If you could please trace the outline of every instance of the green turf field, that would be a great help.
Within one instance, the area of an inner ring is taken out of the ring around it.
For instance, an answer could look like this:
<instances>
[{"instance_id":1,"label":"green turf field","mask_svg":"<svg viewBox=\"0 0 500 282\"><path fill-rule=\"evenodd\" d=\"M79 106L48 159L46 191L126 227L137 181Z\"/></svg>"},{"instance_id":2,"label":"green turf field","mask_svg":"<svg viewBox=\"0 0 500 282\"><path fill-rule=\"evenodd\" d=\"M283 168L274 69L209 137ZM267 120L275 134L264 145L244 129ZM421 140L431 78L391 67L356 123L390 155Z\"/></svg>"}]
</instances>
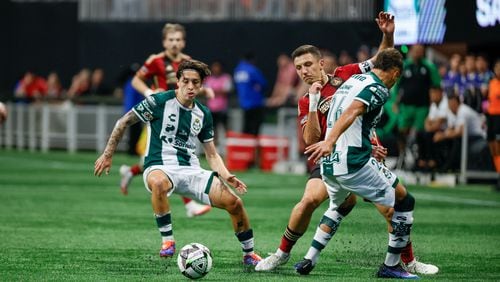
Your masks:
<instances>
[{"instance_id":1,"label":"green turf field","mask_svg":"<svg viewBox=\"0 0 500 282\"><path fill-rule=\"evenodd\" d=\"M142 280L153 281L186 280L178 271L175 260L161 260L157 254L161 241L153 218L148 194L142 185L142 177L134 179L129 196L125 197L120 194L118 168L123 162L132 163L137 159L122 155L116 155L111 175L98 178L93 176L93 164L97 155L93 153L68 154L64 152L52 152L47 154L0 150L0 281L73 280L83 281L126 280ZM343 223L328 247L324 251L317 267L308 277L297 276L291 267L306 252L318 221L327 205L322 206L314 215L310 229L296 245L289 263L275 273L244 273L241 264L240 246L232 231L228 216L220 210L213 210L203 217L191 219L187 218L179 196L172 198L173 227L178 249L189 242L199 242L209 247L213 254L213 269L204 279L210 281L330 281L334 280L363 281L374 279L374 273L385 256L387 241L386 227L382 218L370 204L358 201L358 205ZM500 281L500 194L492 192L488 186L464 186L451 189L418 187L408 187L417 200L412 238L416 255L424 262L432 262L440 267L439 275L422 277L426 280L456 281L461 280L476 281L493 280ZM263 255L276 250L292 207L300 198L306 178L302 176L266 174L254 171L237 175L249 185L249 193L243 197L254 231L257 251Z\"/></svg>"}]
</instances>

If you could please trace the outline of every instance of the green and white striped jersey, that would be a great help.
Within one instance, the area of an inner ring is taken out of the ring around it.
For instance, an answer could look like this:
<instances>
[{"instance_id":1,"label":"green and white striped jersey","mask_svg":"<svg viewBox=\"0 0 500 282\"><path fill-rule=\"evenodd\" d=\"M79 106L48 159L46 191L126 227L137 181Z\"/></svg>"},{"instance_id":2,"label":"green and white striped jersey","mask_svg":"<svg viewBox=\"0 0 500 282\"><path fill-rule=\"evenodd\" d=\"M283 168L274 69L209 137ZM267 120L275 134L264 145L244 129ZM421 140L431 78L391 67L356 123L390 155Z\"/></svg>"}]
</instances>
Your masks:
<instances>
[{"instance_id":1,"label":"green and white striped jersey","mask_svg":"<svg viewBox=\"0 0 500 282\"><path fill-rule=\"evenodd\" d=\"M376 125L379 120L383 110L383 105L389 98L389 90L376 75L371 73L354 75L343 84L336 92L332 98L330 110L327 119L327 128L326 137L330 133L337 119L339 118L343 111L347 109L354 100L360 101L366 105L366 112L362 115L357 117L353 123L339 138L336 143L330 156L322 158L322 173L325 175L343 175L355 172L362 168L368 161L371 154L370 131Z\"/></svg>"},{"instance_id":2,"label":"green and white striped jersey","mask_svg":"<svg viewBox=\"0 0 500 282\"><path fill-rule=\"evenodd\" d=\"M199 161L195 153L196 145L196 137L203 143L212 141L214 137L213 122L211 114L207 107L195 100L194 107L190 109L182 106L176 98L174 89L149 96L144 100L133 107L133 111L143 123L147 123L148 137L144 166L145 168L156 165L200 166Z\"/></svg>"}]
</instances>

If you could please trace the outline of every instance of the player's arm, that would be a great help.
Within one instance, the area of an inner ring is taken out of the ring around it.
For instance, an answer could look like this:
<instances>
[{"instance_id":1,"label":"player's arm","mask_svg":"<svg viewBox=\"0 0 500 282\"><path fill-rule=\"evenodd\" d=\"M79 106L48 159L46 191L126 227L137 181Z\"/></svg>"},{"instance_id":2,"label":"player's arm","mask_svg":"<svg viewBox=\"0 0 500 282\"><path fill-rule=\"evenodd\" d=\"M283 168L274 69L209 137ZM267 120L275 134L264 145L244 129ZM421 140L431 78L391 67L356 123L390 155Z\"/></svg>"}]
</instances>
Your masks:
<instances>
[{"instance_id":1,"label":"player's arm","mask_svg":"<svg viewBox=\"0 0 500 282\"><path fill-rule=\"evenodd\" d=\"M355 120L358 116L362 115L365 111L367 106L362 102L358 100L354 100L348 108L341 114L339 118L335 123L332 129L324 141L322 141L307 147L305 153L310 155L309 160L318 161L322 157L331 154L333 147L336 143L341 134L347 130Z\"/></svg>"},{"instance_id":2,"label":"player's arm","mask_svg":"<svg viewBox=\"0 0 500 282\"><path fill-rule=\"evenodd\" d=\"M392 14L385 12L380 12L375 20L380 30L383 34L382 40L379 46L378 52L369 61L374 62L379 52L385 49L394 47L394 36L395 24L394 17Z\"/></svg>"},{"instance_id":3,"label":"player's arm","mask_svg":"<svg viewBox=\"0 0 500 282\"><path fill-rule=\"evenodd\" d=\"M213 171L217 172L222 179L223 180L233 186L238 192L242 194L246 192L246 185L234 175L229 172L222 159L218 153L215 146L213 141L203 143L203 145L207 161L210 167Z\"/></svg>"},{"instance_id":4,"label":"player's arm","mask_svg":"<svg viewBox=\"0 0 500 282\"><path fill-rule=\"evenodd\" d=\"M321 135L321 128L318 117L317 112L318 105L320 97L320 91L323 85L319 82L314 82L309 89L309 107L307 116L307 120L302 128L303 132L303 138L306 145L307 146L311 145L320 141Z\"/></svg>"},{"instance_id":5,"label":"player's arm","mask_svg":"<svg viewBox=\"0 0 500 282\"><path fill-rule=\"evenodd\" d=\"M111 167L112 161L112 157L117 147L119 142L123 136L125 131L127 127L136 123L139 122L139 119L135 113L131 110L120 118L116 123L102 155L96 160L95 164L94 175L100 176L104 170L107 175Z\"/></svg>"},{"instance_id":6,"label":"player's arm","mask_svg":"<svg viewBox=\"0 0 500 282\"><path fill-rule=\"evenodd\" d=\"M147 97L159 91L152 90L146 83L148 76L152 74L153 73L152 69L154 68L153 63L154 59L158 57L160 55L151 55L141 68L137 71L131 83L134 88L135 89L139 92L146 97Z\"/></svg>"}]
</instances>

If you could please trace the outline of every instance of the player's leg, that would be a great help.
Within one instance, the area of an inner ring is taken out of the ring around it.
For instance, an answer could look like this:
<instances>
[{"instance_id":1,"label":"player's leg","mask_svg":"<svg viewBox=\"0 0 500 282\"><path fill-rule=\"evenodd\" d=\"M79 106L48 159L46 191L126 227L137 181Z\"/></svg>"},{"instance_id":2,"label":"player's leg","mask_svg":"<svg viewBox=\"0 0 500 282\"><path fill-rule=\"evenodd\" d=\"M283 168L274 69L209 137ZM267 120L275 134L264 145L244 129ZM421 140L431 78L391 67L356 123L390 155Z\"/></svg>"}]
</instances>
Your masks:
<instances>
[{"instance_id":1,"label":"player's leg","mask_svg":"<svg viewBox=\"0 0 500 282\"><path fill-rule=\"evenodd\" d=\"M409 236L406 246L401 249L401 262L403 263L403 267L409 272L413 273L429 275L438 273L439 269L437 266L430 264L424 263L419 261L414 257L412 244ZM411 216L413 213L413 208L408 211L405 210L410 208L407 202L415 202L411 194L407 192L406 188L400 184L396 186L395 193L395 205L393 209L390 209L389 216L392 216L389 222L389 232L392 232L392 222L394 222L393 218L403 215L405 213L411 212Z\"/></svg>"},{"instance_id":2,"label":"player's leg","mask_svg":"<svg viewBox=\"0 0 500 282\"><path fill-rule=\"evenodd\" d=\"M121 165L119 170L120 172L121 177L120 182L120 190L123 195L128 195L128 188L134 176L136 176L142 174L143 172L142 161L141 163L135 164L131 166L125 165Z\"/></svg>"},{"instance_id":3,"label":"player's leg","mask_svg":"<svg viewBox=\"0 0 500 282\"><path fill-rule=\"evenodd\" d=\"M201 204L190 198L183 196L181 196L183 202L186 209L186 213L188 217L192 217L204 215L205 214L211 210L211 206L209 205Z\"/></svg>"},{"instance_id":4,"label":"player's leg","mask_svg":"<svg viewBox=\"0 0 500 282\"><path fill-rule=\"evenodd\" d=\"M256 271L270 271L281 265L285 264L289 259L289 255L293 247L297 241L304 233L307 229L314 211L318 206L328 198L328 194L321 178L319 166L316 166L311 173L311 175L306 185L304 193L300 202L296 204L291 213L288 224L281 239L280 245L276 252L262 260L256 267Z\"/></svg>"},{"instance_id":5,"label":"player's leg","mask_svg":"<svg viewBox=\"0 0 500 282\"><path fill-rule=\"evenodd\" d=\"M246 265L250 265L255 266L261 259L254 251L254 242L253 231L250 227L249 218L243 205L243 201L229 188L220 181L217 177L213 177L208 196L212 205L215 207L226 210L230 216L235 234L241 245L243 253L243 263Z\"/></svg>"},{"instance_id":6,"label":"player's leg","mask_svg":"<svg viewBox=\"0 0 500 282\"><path fill-rule=\"evenodd\" d=\"M154 170L147 170L145 176L145 180L148 189L151 193L151 201L158 228L162 237L162 246L160 252L160 257L172 257L175 252L175 243L172 228L172 224L169 201L168 200L168 196L171 192L173 185L171 181L164 171L158 169Z\"/></svg>"},{"instance_id":7,"label":"player's leg","mask_svg":"<svg viewBox=\"0 0 500 282\"><path fill-rule=\"evenodd\" d=\"M324 214L317 228L313 239L307 253L304 258L293 266L299 274L306 275L310 273L316 264L322 251L336 232L343 218L348 215L355 205L356 203L356 196L343 189L335 182L329 182L329 185L323 184L327 190L330 198L330 206Z\"/></svg>"},{"instance_id":8,"label":"player's leg","mask_svg":"<svg viewBox=\"0 0 500 282\"><path fill-rule=\"evenodd\" d=\"M394 212L391 218L391 225L389 235L389 240L386 258L377 273L377 277L390 278L413 279L419 278L403 269L400 262L400 254L402 249L407 245L413 220L413 215L414 199L408 194L400 201L395 204L396 200L395 188L400 184L396 176L382 164L372 157L368 161L363 168L353 173L334 177L334 180L338 182L340 187L368 200L372 202L389 208L394 206Z\"/></svg>"}]
</instances>

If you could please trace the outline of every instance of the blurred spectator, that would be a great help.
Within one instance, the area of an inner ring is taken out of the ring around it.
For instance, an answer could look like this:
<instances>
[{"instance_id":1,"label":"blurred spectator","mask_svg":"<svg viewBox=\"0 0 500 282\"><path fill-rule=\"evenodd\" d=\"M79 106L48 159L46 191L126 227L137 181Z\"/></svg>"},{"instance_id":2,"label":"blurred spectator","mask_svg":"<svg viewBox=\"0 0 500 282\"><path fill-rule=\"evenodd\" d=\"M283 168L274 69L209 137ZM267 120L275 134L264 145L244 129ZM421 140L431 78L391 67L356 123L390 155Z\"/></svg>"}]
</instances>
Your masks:
<instances>
[{"instance_id":1,"label":"blurred spectator","mask_svg":"<svg viewBox=\"0 0 500 282\"><path fill-rule=\"evenodd\" d=\"M482 128L483 121L480 115L470 107L462 103L458 95L450 95L448 99L449 114L447 118L447 128L445 131L436 133L433 138L434 142L445 142L444 146L449 148L445 162L442 168L446 171L448 170L457 171L460 167L462 136L466 128L467 132L468 142L468 148L474 147L474 144L479 141L484 140L485 133ZM476 161L478 160L477 153L476 155Z\"/></svg>"},{"instance_id":2,"label":"blurred spectator","mask_svg":"<svg viewBox=\"0 0 500 282\"><path fill-rule=\"evenodd\" d=\"M46 96L47 92L47 84L44 78L36 75L32 72L28 70L23 77L17 84L15 90L15 98L19 101L28 103L40 101L44 97Z\"/></svg>"},{"instance_id":3,"label":"blurred spectator","mask_svg":"<svg viewBox=\"0 0 500 282\"><path fill-rule=\"evenodd\" d=\"M486 100L488 95L488 88L490 80L494 78L495 74L490 70L489 69L488 61L485 55L481 54L480 54L476 57L475 64L477 75L476 74L477 85L481 93L481 95L484 99L482 100Z\"/></svg>"},{"instance_id":4,"label":"blurred spectator","mask_svg":"<svg viewBox=\"0 0 500 282\"><path fill-rule=\"evenodd\" d=\"M465 58L465 67L466 73L465 82L465 86L461 94L461 98L464 104L469 106L476 111L480 113L482 112L482 96L480 90L480 86L478 80L476 69L475 60L475 56L469 53Z\"/></svg>"},{"instance_id":5,"label":"blurred spectator","mask_svg":"<svg viewBox=\"0 0 500 282\"><path fill-rule=\"evenodd\" d=\"M424 123L429 110L430 100L430 87L440 87L440 78L435 65L424 58L425 52L424 46L420 45L414 45L410 47L409 57L405 60L401 77L392 90L396 95L396 100L393 106L394 112L398 113L399 142L399 152L400 158L398 166L402 166L407 145L407 140L411 133L415 133L424 130Z\"/></svg>"},{"instance_id":6,"label":"blurred spectator","mask_svg":"<svg viewBox=\"0 0 500 282\"><path fill-rule=\"evenodd\" d=\"M99 68L96 68L92 73L90 81L89 94L93 95L107 96L112 95L111 87L107 86L104 80L104 73L103 69Z\"/></svg>"},{"instance_id":7,"label":"blurred spectator","mask_svg":"<svg viewBox=\"0 0 500 282\"><path fill-rule=\"evenodd\" d=\"M207 105L210 110L212 114L214 126L215 134L215 139L217 142L218 130L219 126L220 126L227 131L227 115L229 95L233 88L231 75L225 72L224 71L222 63L219 61L214 61L211 65L211 75L205 78L204 86L212 89L214 93L214 97L207 100Z\"/></svg>"},{"instance_id":8,"label":"blurred spectator","mask_svg":"<svg viewBox=\"0 0 500 282\"><path fill-rule=\"evenodd\" d=\"M497 172L500 173L500 59L497 60L494 66L494 75L495 75L489 84L487 114L488 112L488 132L487 136L489 148L492 156L495 167ZM500 181L497 185L497 190L500 190Z\"/></svg>"},{"instance_id":9,"label":"blurred spectator","mask_svg":"<svg viewBox=\"0 0 500 282\"><path fill-rule=\"evenodd\" d=\"M352 58L346 50L342 50L340 53L338 60L338 64L341 66L347 65L353 63L353 59Z\"/></svg>"},{"instance_id":10,"label":"blurred spectator","mask_svg":"<svg viewBox=\"0 0 500 282\"><path fill-rule=\"evenodd\" d=\"M64 91L59 77L57 73L56 72L52 72L48 75L47 80L47 98L53 100L62 99L64 95L63 91Z\"/></svg>"},{"instance_id":11,"label":"blurred spectator","mask_svg":"<svg viewBox=\"0 0 500 282\"><path fill-rule=\"evenodd\" d=\"M73 77L72 82L67 94L70 99L73 99L77 97L87 95L90 91L90 77L91 73L89 69L85 68L79 72L79 73L74 76Z\"/></svg>"},{"instance_id":12,"label":"blurred spectator","mask_svg":"<svg viewBox=\"0 0 500 282\"><path fill-rule=\"evenodd\" d=\"M0 102L0 126L5 122L8 116L8 113L6 105L4 103Z\"/></svg>"},{"instance_id":13,"label":"blurred spectator","mask_svg":"<svg viewBox=\"0 0 500 282\"><path fill-rule=\"evenodd\" d=\"M370 50L368 46L364 45L363 45L361 46L360 46L357 52L357 56L356 54L357 60L359 62L363 62L369 59L370 59Z\"/></svg>"},{"instance_id":14,"label":"blurred spectator","mask_svg":"<svg viewBox=\"0 0 500 282\"><path fill-rule=\"evenodd\" d=\"M430 89L430 99L431 103L428 114L425 120L424 130L417 133L418 156L416 169L424 171L434 170L437 166L439 160L441 164L443 160L438 157L442 156L440 147L435 145L433 141L433 136L439 132L444 132L446 128L447 117L449 113L447 97L443 95L443 90L439 87L434 87Z\"/></svg>"},{"instance_id":15,"label":"blurred spectator","mask_svg":"<svg viewBox=\"0 0 500 282\"><path fill-rule=\"evenodd\" d=\"M264 120L265 111L264 110L264 92L267 86L267 82L262 73L254 64L254 53L248 52L235 68L234 73L234 80L237 91L239 103L244 112L244 121L243 132L249 134L258 135L262 124Z\"/></svg>"},{"instance_id":16,"label":"blurred spectator","mask_svg":"<svg viewBox=\"0 0 500 282\"><path fill-rule=\"evenodd\" d=\"M459 91L460 77L459 67L462 59L460 55L455 53L451 56L449 69L443 77L442 84L443 89L445 93L449 94L454 93L454 91L458 92Z\"/></svg>"},{"instance_id":17,"label":"blurred spectator","mask_svg":"<svg viewBox=\"0 0 500 282\"><path fill-rule=\"evenodd\" d=\"M275 83L270 98L266 102L267 107L279 107L285 105L296 105L295 101L294 92L294 88L297 83L298 77L293 62L290 57L286 54L280 54L277 59L277 64L278 70Z\"/></svg>"}]
</instances>

